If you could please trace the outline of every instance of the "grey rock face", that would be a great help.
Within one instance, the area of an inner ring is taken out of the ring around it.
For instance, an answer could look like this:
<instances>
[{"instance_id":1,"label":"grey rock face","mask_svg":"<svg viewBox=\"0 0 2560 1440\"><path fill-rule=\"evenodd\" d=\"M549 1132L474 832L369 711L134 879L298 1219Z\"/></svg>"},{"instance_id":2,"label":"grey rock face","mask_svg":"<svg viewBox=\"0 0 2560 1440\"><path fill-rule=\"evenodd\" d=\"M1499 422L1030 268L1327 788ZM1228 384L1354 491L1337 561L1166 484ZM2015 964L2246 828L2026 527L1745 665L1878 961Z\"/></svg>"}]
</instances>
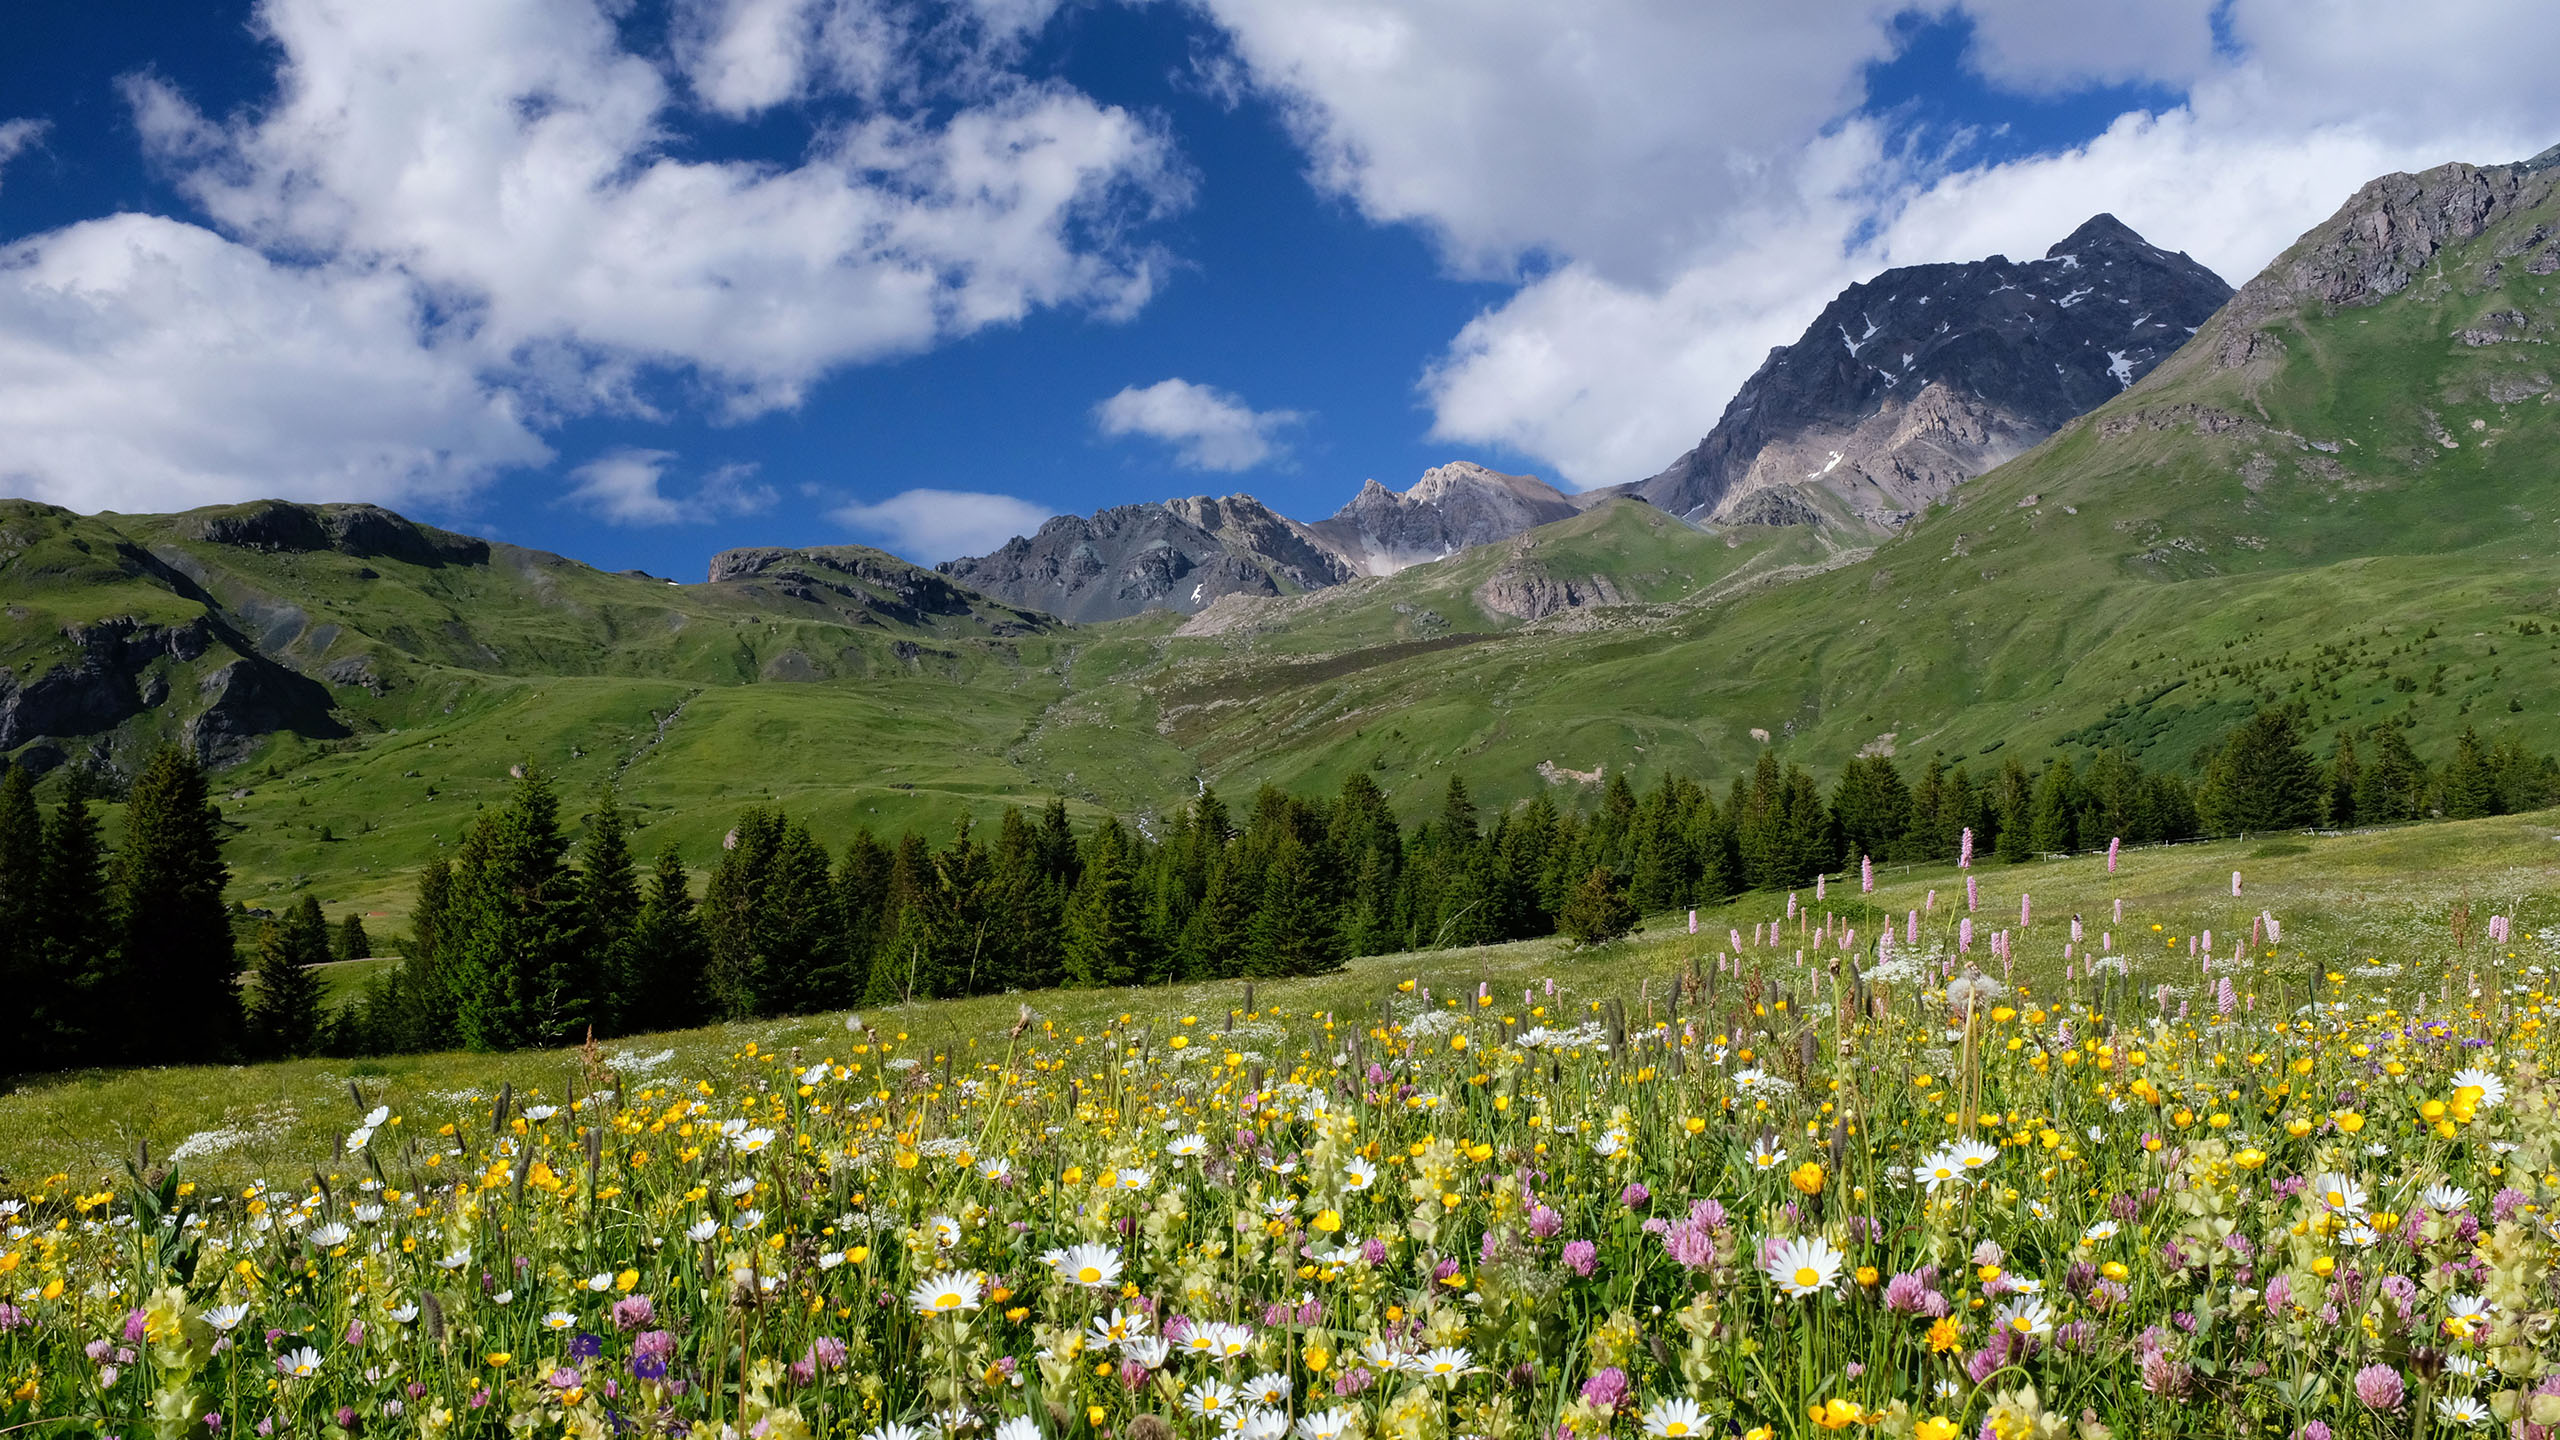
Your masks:
<instances>
[{"instance_id":1,"label":"grey rock face","mask_svg":"<svg viewBox=\"0 0 2560 1440\"><path fill-rule=\"evenodd\" d=\"M1664 509L1691 519L1740 520L1734 508L1755 492L1794 486L1800 505L1761 501L1744 513L1759 523L1813 513L1885 529L1899 523L1959 483L2033 446L2069 420L2123 391L2169 355L2231 297L2230 286L2191 258L2154 248L2113 217L2102 213L2034 261L1989 260L1894 269L1842 292L1794 345L1777 348L1737 393L1712 432L1664 471L1627 489Z\"/></svg>"},{"instance_id":2,"label":"grey rock face","mask_svg":"<svg viewBox=\"0 0 2560 1440\"><path fill-rule=\"evenodd\" d=\"M1194 497L1052 518L1032 537L1017 537L992 554L946 562L937 569L982 594L1079 624L1125 617L1155 608L1195 615L1225 595L1265 597L1322 589L1362 575L1386 575L1576 515L1582 506L1534 477L1504 474L1470 462L1455 462L1428 470L1414 486L1400 493L1372 480L1332 518L1309 525L1280 516L1250 496Z\"/></svg>"},{"instance_id":3,"label":"grey rock face","mask_svg":"<svg viewBox=\"0 0 2560 1440\"><path fill-rule=\"evenodd\" d=\"M991 555L948 561L936 568L962 585L1011 604L1079 623L1121 618L1158 608L1192 614L1226 594L1270 595L1321 588L1348 580L1356 572L1307 526L1276 514L1248 495L1202 497L1110 508L1093 515L1051 518L1034 537L1016 537Z\"/></svg>"},{"instance_id":4,"label":"grey rock face","mask_svg":"<svg viewBox=\"0 0 2560 1440\"><path fill-rule=\"evenodd\" d=\"M754 547L721 552L710 562L708 583L734 586L744 595L769 600L779 598L812 606L856 623L879 624L884 621L921 626L940 621L983 621L990 635L1030 634L1048 625L1042 617L1003 606L992 606L942 575L864 546L796 548Z\"/></svg>"},{"instance_id":5,"label":"grey rock face","mask_svg":"<svg viewBox=\"0 0 2560 1440\"><path fill-rule=\"evenodd\" d=\"M2240 290L2214 327L2219 337L2211 358L2219 368L2239 368L2284 354L2284 340L2271 323L2293 315L2357 307L2397 294L2428 273L2445 247L2477 237L2504 217L2542 204L2560 184L2560 169L2551 168L2546 154L2524 164L2483 168L2455 162L2417 174L2393 174L2368 183L2329 219L2309 232ZM2542 274L2560 268L2560 242L2538 232L2520 237L2502 259L2529 254L2527 273ZM2506 337L2502 330L2477 343L2493 343Z\"/></svg>"},{"instance_id":6,"label":"grey rock face","mask_svg":"<svg viewBox=\"0 0 2560 1440\"><path fill-rule=\"evenodd\" d=\"M1387 575L1407 567L1444 558L1465 549L1508 539L1534 527L1573 516L1579 509L1570 499L1535 477L1504 474L1470 462L1455 462L1428 470L1415 485L1400 494L1371 479L1336 515L1311 527L1360 574Z\"/></svg>"}]
</instances>

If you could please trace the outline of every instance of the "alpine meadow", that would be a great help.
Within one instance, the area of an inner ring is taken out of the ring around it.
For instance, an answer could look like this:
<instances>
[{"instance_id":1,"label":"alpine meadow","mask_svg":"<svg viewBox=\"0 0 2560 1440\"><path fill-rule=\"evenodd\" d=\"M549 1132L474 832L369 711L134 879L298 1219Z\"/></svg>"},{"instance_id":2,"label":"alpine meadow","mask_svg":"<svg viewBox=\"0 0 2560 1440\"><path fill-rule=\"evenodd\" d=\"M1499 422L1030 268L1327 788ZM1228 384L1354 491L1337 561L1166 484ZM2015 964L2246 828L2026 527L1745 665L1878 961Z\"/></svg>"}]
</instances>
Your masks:
<instances>
[{"instance_id":1,"label":"alpine meadow","mask_svg":"<svg viewBox=\"0 0 2560 1440\"><path fill-rule=\"evenodd\" d=\"M2398 158L2543 124L2524 101L2331 113L2346 53L2542 66L2560 47L2537 16L2313 37L2266 0L2060 20L1981 4L1768 17L1413 6L470 0L428 24L336 0L258 0L119 50L54 17L30 33L116 106L1 75L0 461L0 1436L881 1440L2059 1440L2560 1435L2560 146L2509 164ZM1133 501L1134 484L1257 486Z\"/></svg>"}]
</instances>

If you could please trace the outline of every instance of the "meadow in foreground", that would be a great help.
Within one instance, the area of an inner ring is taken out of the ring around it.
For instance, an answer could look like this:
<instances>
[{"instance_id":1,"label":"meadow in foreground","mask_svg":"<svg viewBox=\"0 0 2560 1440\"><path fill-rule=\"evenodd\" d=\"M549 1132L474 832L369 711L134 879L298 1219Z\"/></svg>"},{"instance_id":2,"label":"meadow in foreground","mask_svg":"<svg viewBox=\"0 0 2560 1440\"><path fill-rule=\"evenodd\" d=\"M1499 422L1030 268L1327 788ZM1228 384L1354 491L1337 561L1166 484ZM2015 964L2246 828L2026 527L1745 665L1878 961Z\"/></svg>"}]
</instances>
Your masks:
<instances>
[{"instance_id":1,"label":"meadow in foreground","mask_svg":"<svg viewBox=\"0 0 2560 1440\"><path fill-rule=\"evenodd\" d=\"M2549 1192L2560 1180L2545 1052L2551 941L2495 925L2424 953L2293 970L2273 917L2230 901L2247 938L2154 931L2138 911L2014 928L1948 894L1879 945L1821 909L1697 938L1682 975L1625 1006L1576 1001L1538 984L1440 994L1407 980L1365 1014L1266 1009L1065 1026L1029 1011L972 1044L932 1045L858 1024L780 1054L748 1043L702 1073L646 1084L597 1061L570 1093L350 1105L334 1173L221 1188L170 1171L88 1191L57 1175L0 1206L0 1425L37 1435L682 1434L1427 1440L1732 1435L2415 1434L2489 1426L2541 1440L2560 1428ZM2070 946L2058 984L2028 985L2011 960Z\"/></svg>"}]
</instances>

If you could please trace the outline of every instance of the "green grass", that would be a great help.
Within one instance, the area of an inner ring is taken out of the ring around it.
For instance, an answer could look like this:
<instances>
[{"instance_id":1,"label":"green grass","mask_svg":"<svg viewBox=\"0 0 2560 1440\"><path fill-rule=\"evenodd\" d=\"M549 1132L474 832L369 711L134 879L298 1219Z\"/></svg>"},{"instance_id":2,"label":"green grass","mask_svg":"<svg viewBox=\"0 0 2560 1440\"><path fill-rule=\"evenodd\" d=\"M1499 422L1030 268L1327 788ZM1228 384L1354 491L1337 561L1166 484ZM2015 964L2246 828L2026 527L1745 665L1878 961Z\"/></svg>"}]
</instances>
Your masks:
<instances>
[{"instance_id":1,"label":"green grass","mask_svg":"<svg viewBox=\"0 0 2560 1440\"><path fill-rule=\"evenodd\" d=\"M2262 909L2284 923L2282 954L2261 964L2290 987L2294 977L2367 962L2455 956L2452 915L2465 905L2474 955L2489 913L2515 914L2519 938L2560 922L2560 812L2341 835L2130 849L2112 878L2099 856L1980 868L1983 929L2015 924L2020 891L2032 893L2037 923L2019 941L2020 979L2047 987L2059 979L2070 916L2083 915L2090 938L2112 928L2140 983L2195 984L2184 938L2210 928L2222 952ZM511 1083L519 1094L565 1095L583 1071L575 1050L493 1056L458 1053L242 1066L83 1072L28 1081L0 1098L0 1192L55 1172L101 1180L142 1143L163 1157L192 1140L190 1169L224 1181L329 1168L337 1140L354 1119L347 1083L419 1122L463 1112L465 1099ZM1554 979L1563 1007L1616 997L1637 1009L1686 963L1719 950L1724 932L1785 918L1786 896L1762 893L1704 913L1696 940L1680 916L1659 916L1629 941L1579 952L1551 939L1478 949L1368 958L1331 977L1261 984L1256 1002L1299 1016L1363 1016L1409 978L1442 995L1471 994L1479 983L1503 997ZM1243 1004L1243 981L1149 990L1044 993L917 1004L869 1013L873 1026L960 1055L995 1042L1025 1003L1069 1033L1092 1033L1124 1013L1166 1035L1192 1021L1214 1029ZM620 1070L664 1080L702 1074L746 1044L819 1056L843 1050L845 1018L829 1015L618 1039L602 1048ZM1797 896L1806 915L1839 914L1869 942L1878 923L1937 898L1924 938L1947 933L1962 904L1963 878L1949 867L1889 867L1872 898L1856 895L1854 879L1817 903L1808 889ZM2233 869L2245 874L2242 897L2228 894ZM2109 919L2116 898L2126 905L2122 927Z\"/></svg>"}]
</instances>

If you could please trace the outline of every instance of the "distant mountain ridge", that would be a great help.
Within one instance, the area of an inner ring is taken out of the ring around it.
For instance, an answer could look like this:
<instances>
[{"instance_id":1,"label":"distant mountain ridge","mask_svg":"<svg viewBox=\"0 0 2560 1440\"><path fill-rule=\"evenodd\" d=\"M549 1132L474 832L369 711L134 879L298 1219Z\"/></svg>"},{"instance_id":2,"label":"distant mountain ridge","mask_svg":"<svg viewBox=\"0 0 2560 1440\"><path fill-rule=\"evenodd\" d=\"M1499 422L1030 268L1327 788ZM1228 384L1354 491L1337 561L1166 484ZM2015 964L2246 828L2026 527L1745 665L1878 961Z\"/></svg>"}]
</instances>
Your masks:
<instances>
[{"instance_id":1,"label":"distant mountain ridge","mask_svg":"<svg viewBox=\"0 0 2560 1440\"><path fill-rule=\"evenodd\" d=\"M1661 473L1619 489L1695 522L1798 523L1821 516L1883 530L1895 528L1963 482L2035 446L2073 418L2120 394L2185 342L2234 292L2221 278L2184 254L2161 251L2109 214L2099 214L2034 261L2005 258L1897 268L1843 290L1793 345L1776 348L1733 397L1713 431Z\"/></svg>"},{"instance_id":2,"label":"distant mountain ridge","mask_svg":"<svg viewBox=\"0 0 2560 1440\"><path fill-rule=\"evenodd\" d=\"M1392 491L1372 478L1334 517L1309 525L1279 515L1250 495L1204 496L1112 507L1089 516L1061 515L989 554L944 562L939 572L991 598L1081 624L1123 618L1158 608L1194 615L1225 596L1272 597L1326 588L1362 576L1385 576L1578 514L1585 506L1532 476L1509 475L1463 460L1433 468L1406 491Z\"/></svg>"}]
</instances>

